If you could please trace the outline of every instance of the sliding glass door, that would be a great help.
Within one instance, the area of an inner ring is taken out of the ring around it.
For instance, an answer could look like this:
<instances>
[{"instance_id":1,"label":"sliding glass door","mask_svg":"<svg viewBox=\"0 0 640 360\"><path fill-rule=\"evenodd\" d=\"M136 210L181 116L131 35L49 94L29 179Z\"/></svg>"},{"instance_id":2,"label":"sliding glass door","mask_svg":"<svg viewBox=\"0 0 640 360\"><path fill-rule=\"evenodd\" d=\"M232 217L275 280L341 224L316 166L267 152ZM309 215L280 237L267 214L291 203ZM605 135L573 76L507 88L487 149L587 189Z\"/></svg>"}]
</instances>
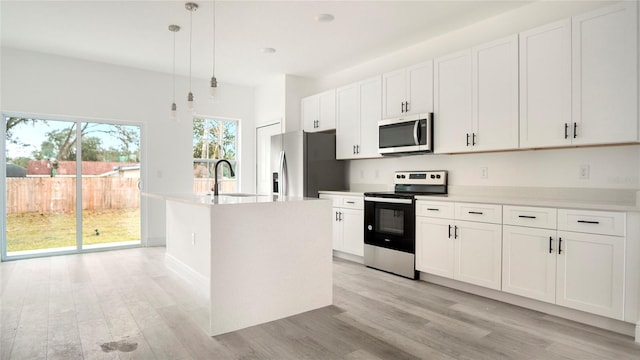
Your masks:
<instances>
[{"instance_id":1,"label":"sliding glass door","mask_svg":"<svg viewBox=\"0 0 640 360\"><path fill-rule=\"evenodd\" d=\"M4 147L6 160L4 221L2 241L2 258L6 259L39 256L56 253L71 253L105 247L140 245L140 126L74 121L64 121L24 117L5 117L5 138Z\"/></svg>"}]
</instances>

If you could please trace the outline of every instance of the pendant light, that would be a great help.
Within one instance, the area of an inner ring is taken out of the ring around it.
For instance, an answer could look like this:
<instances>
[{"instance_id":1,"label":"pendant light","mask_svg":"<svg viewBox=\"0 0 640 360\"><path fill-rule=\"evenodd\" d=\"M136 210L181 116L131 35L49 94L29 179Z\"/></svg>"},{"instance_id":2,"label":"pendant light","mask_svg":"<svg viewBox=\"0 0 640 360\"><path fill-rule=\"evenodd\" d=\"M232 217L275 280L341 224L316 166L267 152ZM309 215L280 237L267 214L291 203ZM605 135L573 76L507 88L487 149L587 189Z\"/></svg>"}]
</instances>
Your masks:
<instances>
[{"instance_id":1,"label":"pendant light","mask_svg":"<svg viewBox=\"0 0 640 360\"><path fill-rule=\"evenodd\" d=\"M189 91L187 101L188 106L189 110L193 110L193 103L194 99L193 94L191 90L192 80L192 18L193 12L197 10L199 6L195 3L189 2L185 4L185 8L190 12L190 23L189 46Z\"/></svg>"},{"instance_id":2,"label":"pendant light","mask_svg":"<svg viewBox=\"0 0 640 360\"><path fill-rule=\"evenodd\" d=\"M180 30L180 26L176 25L169 25L169 28L168 26L169 31L173 32L173 102L171 106L171 118L175 120L177 117L177 107L175 101L175 77L176 71L175 73L176 45L176 33Z\"/></svg>"},{"instance_id":3,"label":"pendant light","mask_svg":"<svg viewBox=\"0 0 640 360\"><path fill-rule=\"evenodd\" d=\"M217 93L217 86L218 88L217 80L215 76L215 22L216 18L215 13L215 1L213 1L213 34L212 67L212 76L210 82L210 93L212 97L215 97Z\"/></svg>"}]
</instances>

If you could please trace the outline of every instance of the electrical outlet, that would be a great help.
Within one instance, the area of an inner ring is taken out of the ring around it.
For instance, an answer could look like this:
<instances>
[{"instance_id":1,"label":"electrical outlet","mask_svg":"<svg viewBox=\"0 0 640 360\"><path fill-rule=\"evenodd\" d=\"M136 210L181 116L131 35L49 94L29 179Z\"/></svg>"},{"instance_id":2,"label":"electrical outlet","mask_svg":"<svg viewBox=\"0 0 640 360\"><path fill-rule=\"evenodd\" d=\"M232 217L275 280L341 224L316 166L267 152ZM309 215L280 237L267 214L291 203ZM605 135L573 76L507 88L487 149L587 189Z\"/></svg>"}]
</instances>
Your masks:
<instances>
[{"instance_id":1,"label":"electrical outlet","mask_svg":"<svg viewBox=\"0 0 640 360\"><path fill-rule=\"evenodd\" d=\"M481 167L480 170L480 178L485 179L489 178L488 177L488 167Z\"/></svg>"},{"instance_id":2,"label":"electrical outlet","mask_svg":"<svg viewBox=\"0 0 640 360\"><path fill-rule=\"evenodd\" d=\"M584 165L580 165L579 172L579 179L589 179L590 175L590 166L586 164L582 164Z\"/></svg>"}]
</instances>

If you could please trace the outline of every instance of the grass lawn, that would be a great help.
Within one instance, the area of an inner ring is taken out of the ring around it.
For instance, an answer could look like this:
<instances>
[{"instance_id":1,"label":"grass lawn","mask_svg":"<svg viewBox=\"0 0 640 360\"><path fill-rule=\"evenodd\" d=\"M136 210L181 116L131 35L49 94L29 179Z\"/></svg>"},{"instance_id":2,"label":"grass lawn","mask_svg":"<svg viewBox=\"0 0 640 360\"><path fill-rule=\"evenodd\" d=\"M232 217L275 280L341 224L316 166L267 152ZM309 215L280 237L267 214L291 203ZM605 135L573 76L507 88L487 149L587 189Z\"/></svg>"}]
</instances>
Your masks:
<instances>
[{"instance_id":1,"label":"grass lawn","mask_svg":"<svg viewBox=\"0 0 640 360\"><path fill-rule=\"evenodd\" d=\"M72 246L76 246L76 213L44 213L32 212L28 213L10 214L7 218L7 252L44 249ZM140 209L108 209L106 210L85 210L82 217L83 225L83 241L84 245L140 240Z\"/></svg>"}]
</instances>

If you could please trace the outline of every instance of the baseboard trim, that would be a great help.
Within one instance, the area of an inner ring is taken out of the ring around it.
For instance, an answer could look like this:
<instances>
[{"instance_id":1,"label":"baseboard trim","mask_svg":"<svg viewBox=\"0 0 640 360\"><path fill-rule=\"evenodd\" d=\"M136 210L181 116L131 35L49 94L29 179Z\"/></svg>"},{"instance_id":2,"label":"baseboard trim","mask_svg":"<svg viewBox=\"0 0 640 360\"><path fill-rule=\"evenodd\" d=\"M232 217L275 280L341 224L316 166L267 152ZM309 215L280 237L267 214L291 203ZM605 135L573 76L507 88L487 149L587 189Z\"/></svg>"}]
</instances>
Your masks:
<instances>
[{"instance_id":1,"label":"baseboard trim","mask_svg":"<svg viewBox=\"0 0 640 360\"><path fill-rule=\"evenodd\" d=\"M632 337L635 337L636 342L640 342L638 331L635 323L629 323L619 320L609 318L580 311L515 295L496 290L486 288L426 273L420 272L420 280L488 298L545 313L551 315L589 325Z\"/></svg>"},{"instance_id":2,"label":"baseboard trim","mask_svg":"<svg viewBox=\"0 0 640 360\"><path fill-rule=\"evenodd\" d=\"M166 266L180 277L190 284L197 293L209 299L210 295L210 283L209 279L194 270L170 254L165 254L165 262Z\"/></svg>"},{"instance_id":3,"label":"baseboard trim","mask_svg":"<svg viewBox=\"0 0 640 360\"><path fill-rule=\"evenodd\" d=\"M333 250L333 255L334 257L350 261L361 264L364 264L364 260L362 256L355 255L343 252L337 250Z\"/></svg>"}]
</instances>

